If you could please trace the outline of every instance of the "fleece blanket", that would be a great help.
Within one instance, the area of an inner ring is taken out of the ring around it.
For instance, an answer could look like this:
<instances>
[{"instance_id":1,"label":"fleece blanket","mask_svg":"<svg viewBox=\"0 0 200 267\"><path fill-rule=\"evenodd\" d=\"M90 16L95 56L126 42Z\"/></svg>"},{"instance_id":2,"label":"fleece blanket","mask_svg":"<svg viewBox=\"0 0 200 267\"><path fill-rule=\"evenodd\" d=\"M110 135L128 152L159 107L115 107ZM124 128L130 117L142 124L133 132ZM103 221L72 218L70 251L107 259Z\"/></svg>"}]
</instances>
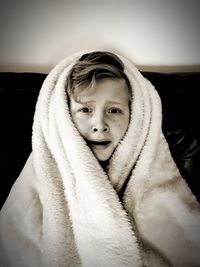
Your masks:
<instances>
[{"instance_id":1,"label":"fleece blanket","mask_svg":"<svg viewBox=\"0 0 200 267\"><path fill-rule=\"evenodd\" d=\"M33 126L32 152L1 211L0 224L0 266L7 266L23 267L31 266L66 267L70 266L97 267L107 267L172 266L181 267L200 266L200 213L199 204L179 172L172 158L166 141L161 130L162 116L160 99L152 84L144 78L134 65L126 58L119 56L125 65L125 71L131 83L133 97L131 107L131 117L129 126L125 136L113 153L107 172L105 172L74 125L70 115L67 96L65 91L66 79L70 69L83 53L79 53L65 59L50 72L42 86L36 107Z\"/></svg>"}]
</instances>

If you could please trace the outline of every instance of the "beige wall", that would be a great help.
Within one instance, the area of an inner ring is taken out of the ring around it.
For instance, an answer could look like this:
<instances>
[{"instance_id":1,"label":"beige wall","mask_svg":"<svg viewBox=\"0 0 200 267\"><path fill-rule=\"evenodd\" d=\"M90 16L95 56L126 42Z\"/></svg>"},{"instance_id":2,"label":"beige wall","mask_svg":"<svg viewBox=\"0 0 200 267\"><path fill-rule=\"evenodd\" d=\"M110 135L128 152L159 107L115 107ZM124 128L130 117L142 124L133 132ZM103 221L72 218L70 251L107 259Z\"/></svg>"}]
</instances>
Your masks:
<instances>
[{"instance_id":1,"label":"beige wall","mask_svg":"<svg viewBox=\"0 0 200 267\"><path fill-rule=\"evenodd\" d=\"M53 1L49 0L32 1L26 0L4 0L0 2L0 37L1 41L0 56L0 71L24 71L47 72L57 63L66 56L83 49L90 49L111 50L131 58L139 68L143 70L186 71L200 70L200 0L96 0L62 0Z\"/></svg>"}]
</instances>

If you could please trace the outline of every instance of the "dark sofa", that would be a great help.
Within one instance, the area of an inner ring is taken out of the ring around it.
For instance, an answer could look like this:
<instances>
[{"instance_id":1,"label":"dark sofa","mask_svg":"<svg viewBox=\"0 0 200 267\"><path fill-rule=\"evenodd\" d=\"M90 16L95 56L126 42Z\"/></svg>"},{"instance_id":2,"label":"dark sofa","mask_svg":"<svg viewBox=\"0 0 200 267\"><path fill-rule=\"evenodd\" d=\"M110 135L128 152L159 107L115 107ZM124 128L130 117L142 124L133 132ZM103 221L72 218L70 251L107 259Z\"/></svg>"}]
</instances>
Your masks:
<instances>
[{"instance_id":1,"label":"dark sofa","mask_svg":"<svg viewBox=\"0 0 200 267\"><path fill-rule=\"evenodd\" d=\"M200 131L199 127L200 101L200 72L180 73L173 73L143 72L143 75L152 82L160 95L162 101L163 111L163 130L167 140L173 157L182 175L200 202L200 189L199 185L200 173ZM3 204L9 192L12 185L20 173L31 150L31 140L33 116L38 95L41 85L47 74L37 73L24 73L2 72L0 75L0 120L1 126L0 137L0 155L1 159L0 170L0 209Z\"/></svg>"}]
</instances>

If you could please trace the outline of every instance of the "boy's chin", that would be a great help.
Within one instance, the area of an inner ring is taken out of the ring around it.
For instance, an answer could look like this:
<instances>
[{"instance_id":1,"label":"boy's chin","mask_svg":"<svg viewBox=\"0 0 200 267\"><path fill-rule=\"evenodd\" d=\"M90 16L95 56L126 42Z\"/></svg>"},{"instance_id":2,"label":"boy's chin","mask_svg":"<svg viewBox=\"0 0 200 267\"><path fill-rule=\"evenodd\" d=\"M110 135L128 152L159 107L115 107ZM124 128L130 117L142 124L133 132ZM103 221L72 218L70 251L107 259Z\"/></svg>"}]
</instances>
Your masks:
<instances>
[{"instance_id":1,"label":"boy's chin","mask_svg":"<svg viewBox=\"0 0 200 267\"><path fill-rule=\"evenodd\" d=\"M96 152L98 151L93 151L94 154L98 161L102 161L101 162L109 160L112 154L113 153L108 153L98 152L100 151Z\"/></svg>"},{"instance_id":2,"label":"boy's chin","mask_svg":"<svg viewBox=\"0 0 200 267\"><path fill-rule=\"evenodd\" d=\"M104 162L102 161L106 161L111 157L109 156L105 157L97 156L95 153L95 157L96 157L98 161Z\"/></svg>"}]
</instances>

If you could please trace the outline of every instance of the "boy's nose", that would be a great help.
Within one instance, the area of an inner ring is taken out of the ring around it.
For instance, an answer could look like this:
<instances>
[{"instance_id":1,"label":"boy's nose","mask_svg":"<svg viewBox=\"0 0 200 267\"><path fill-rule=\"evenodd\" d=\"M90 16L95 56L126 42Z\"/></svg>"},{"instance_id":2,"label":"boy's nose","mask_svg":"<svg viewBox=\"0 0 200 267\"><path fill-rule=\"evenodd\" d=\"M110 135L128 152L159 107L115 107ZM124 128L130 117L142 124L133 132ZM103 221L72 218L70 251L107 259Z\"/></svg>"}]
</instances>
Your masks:
<instances>
[{"instance_id":1,"label":"boy's nose","mask_svg":"<svg viewBox=\"0 0 200 267\"><path fill-rule=\"evenodd\" d=\"M92 132L97 132L101 133L105 132L109 132L109 127L106 123L103 117L101 116L95 116L95 118L93 120L92 128Z\"/></svg>"},{"instance_id":2,"label":"boy's nose","mask_svg":"<svg viewBox=\"0 0 200 267\"><path fill-rule=\"evenodd\" d=\"M97 126L94 126L92 129L93 132L108 132L109 130L108 126L101 127Z\"/></svg>"}]
</instances>

